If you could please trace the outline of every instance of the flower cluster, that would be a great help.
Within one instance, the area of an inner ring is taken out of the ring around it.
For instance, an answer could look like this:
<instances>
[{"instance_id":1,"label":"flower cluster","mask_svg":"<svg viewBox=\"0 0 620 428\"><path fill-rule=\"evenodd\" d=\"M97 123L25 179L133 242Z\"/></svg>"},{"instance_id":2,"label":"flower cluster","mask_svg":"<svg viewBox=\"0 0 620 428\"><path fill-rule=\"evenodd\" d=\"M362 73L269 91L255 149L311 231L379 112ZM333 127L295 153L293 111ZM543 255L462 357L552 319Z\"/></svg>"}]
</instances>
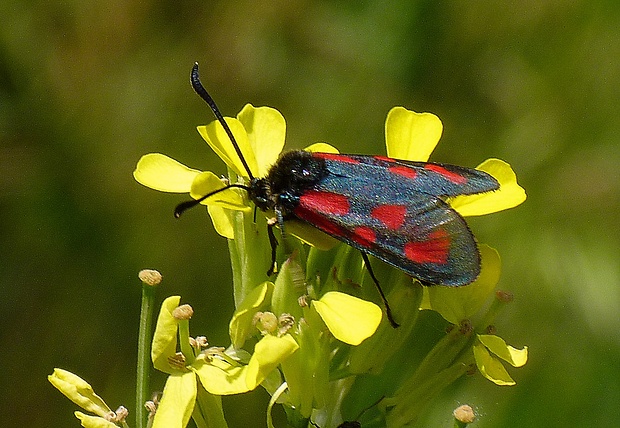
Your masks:
<instances>
[{"instance_id":1,"label":"flower cluster","mask_svg":"<svg viewBox=\"0 0 620 428\"><path fill-rule=\"evenodd\" d=\"M198 426L226 426L220 396L248 392L262 385L272 396L266 418L271 428L271 409L276 402L284 406L290 426L338 427L343 421L364 420L364 426L402 426L414 423L441 390L460 377L475 370L499 386L515 384L502 363L520 367L527 361L527 348L516 350L494 334L493 322L500 308L511 300L506 293L494 292L500 275L499 253L485 245L480 245L482 271L476 282L464 287L424 287L400 271L379 263L374 269L387 289L387 298L401 326L395 329L384 319L376 292L359 253L309 227L292 223L287 231L302 239L287 238L286 250L278 251L279 271L274 281L265 281L265 271L272 257L264 218L256 219L246 191L232 187L200 202L206 206L217 233L229 239L236 310L229 324L230 342L229 348L209 347L204 338L190 338L188 310L176 295L163 301L150 351L155 368L169 374L153 423L153 427L184 427L192 417ZM228 178L222 180L215 173L194 170L162 154L147 154L139 161L133 177L143 185L163 192L188 193L195 199L235 182L245 183L250 177L220 123L214 122L197 130L228 167ZM285 121L281 114L272 108L246 105L236 118L225 118L253 175L262 178L277 159L285 143ZM427 161L442 134L442 124L436 116L396 107L389 112L386 123L387 156L412 161ZM476 167L496 178L501 187L495 192L450 198L449 204L464 217L489 214L519 205L526 197L508 163L491 158ZM431 339L424 330L430 323L446 327L446 335ZM321 143L306 148L311 151L338 152L332 146Z\"/></svg>"}]
</instances>

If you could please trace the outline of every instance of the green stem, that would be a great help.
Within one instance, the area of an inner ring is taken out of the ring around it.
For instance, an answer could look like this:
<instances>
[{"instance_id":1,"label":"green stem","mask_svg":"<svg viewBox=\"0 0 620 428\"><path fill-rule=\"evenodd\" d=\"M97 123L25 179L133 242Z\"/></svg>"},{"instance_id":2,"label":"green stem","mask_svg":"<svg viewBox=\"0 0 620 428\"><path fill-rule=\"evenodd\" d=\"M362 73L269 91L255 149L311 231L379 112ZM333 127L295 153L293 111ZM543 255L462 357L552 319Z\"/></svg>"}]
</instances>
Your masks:
<instances>
[{"instance_id":1,"label":"green stem","mask_svg":"<svg viewBox=\"0 0 620 428\"><path fill-rule=\"evenodd\" d=\"M423 382L450 366L465 347L469 341L470 337L462 333L458 326L454 326L453 330L441 339L426 356L417 368L413 375L402 384L395 394L395 396L406 396L417 389Z\"/></svg>"},{"instance_id":2,"label":"green stem","mask_svg":"<svg viewBox=\"0 0 620 428\"><path fill-rule=\"evenodd\" d=\"M189 323L189 319L182 319L178 321L179 343L180 349L186 360L184 364L189 365L193 363L195 359L195 355L194 350L190 344Z\"/></svg>"},{"instance_id":3,"label":"green stem","mask_svg":"<svg viewBox=\"0 0 620 428\"><path fill-rule=\"evenodd\" d=\"M144 405L146 401L150 399L150 388L149 384L150 364L150 346L153 316L154 312L155 287L149 284L143 283L142 288L142 296L139 326L137 368L136 403L136 428L144 428L147 420L148 412Z\"/></svg>"},{"instance_id":4,"label":"green stem","mask_svg":"<svg viewBox=\"0 0 620 428\"><path fill-rule=\"evenodd\" d=\"M268 279L266 273L270 266L271 253L267 231L266 221L262 213L258 211L255 223L252 212L232 212L232 216L234 227L234 239L228 241L233 278L235 308L239 306L246 296L258 285Z\"/></svg>"},{"instance_id":5,"label":"green stem","mask_svg":"<svg viewBox=\"0 0 620 428\"><path fill-rule=\"evenodd\" d=\"M456 420L455 418L454 421L454 428L466 428L468 424L468 423Z\"/></svg>"},{"instance_id":6,"label":"green stem","mask_svg":"<svg viewBox=\"0 0 620 428\"><path fill-rule=\"evenodd\" d=\"M467 366L457 363L443 370L419 384L417 389L412 391L407 395L396 396L386 401L388 407L394 404L393 408L389 409L387 416L387 426L406 426L415 424L424 411L426 410L429 403L436 399L439 393L467 372Z\"/></svg>"}]
</instances>

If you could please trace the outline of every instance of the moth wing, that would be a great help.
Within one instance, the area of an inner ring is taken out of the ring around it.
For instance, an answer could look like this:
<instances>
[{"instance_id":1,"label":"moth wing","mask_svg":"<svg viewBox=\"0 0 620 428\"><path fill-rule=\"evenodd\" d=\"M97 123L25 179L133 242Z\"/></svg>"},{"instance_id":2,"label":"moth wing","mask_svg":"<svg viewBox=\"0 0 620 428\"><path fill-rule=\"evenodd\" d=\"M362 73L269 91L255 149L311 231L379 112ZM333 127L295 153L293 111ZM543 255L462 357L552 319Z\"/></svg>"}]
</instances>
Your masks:
<instances>
[{"instance_id":1,"label":"moth wing","mask_svg":"<svg viewBox=\"0 0 620 428\"><path fill-rule=\"evenodd\" d=\"M297 217L324 232L360 250L376 257L427 283L453 286L466 285L475 280L480 271L480 258L475 240L464 219L439 198L425 193L404 194L387 192L380 182L373 186L366 183L363 189L359 189L359 182L342 176L333 176L325 179L315 188L302 194L294 213Z\"/></svg>"},{"instance_id":2,"label":"moth wing","mask_svg":"<svg viewBox=\"0 0 620 428\"><path fill-rule=\"evenodd\" d=\"M349 177L364 180L372 180L395 183L404 193L410 190L435 196L442 196L446 197L482 193L499 189L499 184L495 178L483 171L465 167L447 164L407 161L378 156L331 154L315 153L314 155L325 159L328 170L336 176Z\"/></svg>"}]
</instances>

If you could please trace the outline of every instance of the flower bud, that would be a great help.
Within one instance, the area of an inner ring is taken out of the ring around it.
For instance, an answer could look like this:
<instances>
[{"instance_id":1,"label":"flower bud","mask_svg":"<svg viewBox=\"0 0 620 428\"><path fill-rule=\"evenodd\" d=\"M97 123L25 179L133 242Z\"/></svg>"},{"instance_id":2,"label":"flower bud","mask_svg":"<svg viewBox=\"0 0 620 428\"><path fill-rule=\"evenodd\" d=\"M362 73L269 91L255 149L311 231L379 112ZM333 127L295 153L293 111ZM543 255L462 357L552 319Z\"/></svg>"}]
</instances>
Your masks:
<instances>
[{"instance_id":1,"label":"flower bud","mask_svg":"<svg viewBox=\"0 0 620 428\"><path fill-rule=\"evenodd\" d=\"M278 320L276 316L271 312L257 312L254 318L254 323L256 327L263 335L275 332L278 327Z\"/></svg>"},{"instance_id":2,"label":"flower bud","mask_svg":"<svg viewBox=\"0 0 620 428\"><path fill-rule=\"evenodd\" d=\"M191 306L187 304L186 304L179 306L172 311L172 315L175 319L180 320L190 320L193 315L193 310Z\"/></svg>"},{"instance_id":3,"label":"flower bud","mask_svg":"<svg viewBox=\"0 0 620 428\"><path fill-rule=\"evenodd\" d=\"M156 270L148 269L144 269L139 272L138 277L143 283L147 285L154 286L160 284L163 278L161 273Z\"/></svg>"},{"instance_id":4,"label":"flower bud","mask_svg":"<svg viewBox=\"0 0 620 428\"><path fill-rule=\"evenodd\" d=\"M461 405L453 411L454 418L459 422L466 424L473 423L475 419L475 415L474 411L471 406L467 405Z\"/></svg>"}]
</instances>

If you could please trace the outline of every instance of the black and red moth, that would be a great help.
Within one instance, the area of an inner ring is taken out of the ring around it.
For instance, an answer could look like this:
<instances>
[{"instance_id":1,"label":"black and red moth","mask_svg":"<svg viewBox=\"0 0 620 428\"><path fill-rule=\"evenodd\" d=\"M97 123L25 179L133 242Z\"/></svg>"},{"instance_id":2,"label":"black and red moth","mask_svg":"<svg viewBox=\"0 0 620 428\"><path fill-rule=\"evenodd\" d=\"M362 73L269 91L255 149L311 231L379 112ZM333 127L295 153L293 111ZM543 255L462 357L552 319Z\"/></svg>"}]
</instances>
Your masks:
<instances>
[{"instance_id":1,"label":"black and red moth","mask_svg":"<svg viewBox=\"0 0 620 428\"><path fill-rule=\"evenodd\" d=\"M214 194L231 187L247 189L250 200L261 210L275 212L277 223L282 228L288 219L300 220L361 251L366 261L368 253L401 270L424 283L451 286L461 286L473 282L480 273L480 258L475 239L465 221L444 199L450 197L475 194L497 190L500 186L494 177L480 170L445 164L407 161L378 156L314 153L300 150L284 152L263 179L253 176L231 132L214 102L199 80L197 63L192 69L191 82L196 92L207 102L226 131L250 178L249 184L232 184L195 200L180 204L176 211L177 217L186 209Z\"/></svg>"}]
</instances>

